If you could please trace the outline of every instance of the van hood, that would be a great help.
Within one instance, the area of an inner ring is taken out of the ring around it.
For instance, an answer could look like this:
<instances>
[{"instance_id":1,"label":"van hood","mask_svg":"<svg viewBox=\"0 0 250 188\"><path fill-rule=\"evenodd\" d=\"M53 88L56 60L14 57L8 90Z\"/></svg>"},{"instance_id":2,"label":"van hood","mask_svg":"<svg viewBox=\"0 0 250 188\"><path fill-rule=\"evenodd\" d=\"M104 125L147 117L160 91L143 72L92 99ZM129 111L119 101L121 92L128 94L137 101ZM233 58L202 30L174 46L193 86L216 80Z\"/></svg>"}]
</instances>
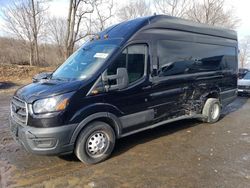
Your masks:
<instances>
[{"instance_id":1,"label":"van hood","mask_svg":"<svg viewBox=\"0 0 250 188\"><path fill-rule=\"evenodd\" d=\"M16 91L15 96L22 100L26 101L28 103L32 103L36 100L38 99L45 98L61 94L70 92L79 89L83 82L81 81L68 81L50 80L41 80L41 81L34 83L32 83L21 88Z\"/></svg>"},{"instance_id":2,"label":"van hood","mask_svg":"<svg viewBox=\"0 0 250 188\"><path fill-rule=\"evenodd\" d=\"M243 86L250 86L250 80L248 79L239 79L238 81L238 85Z\"/></svg>"}]
</instances>

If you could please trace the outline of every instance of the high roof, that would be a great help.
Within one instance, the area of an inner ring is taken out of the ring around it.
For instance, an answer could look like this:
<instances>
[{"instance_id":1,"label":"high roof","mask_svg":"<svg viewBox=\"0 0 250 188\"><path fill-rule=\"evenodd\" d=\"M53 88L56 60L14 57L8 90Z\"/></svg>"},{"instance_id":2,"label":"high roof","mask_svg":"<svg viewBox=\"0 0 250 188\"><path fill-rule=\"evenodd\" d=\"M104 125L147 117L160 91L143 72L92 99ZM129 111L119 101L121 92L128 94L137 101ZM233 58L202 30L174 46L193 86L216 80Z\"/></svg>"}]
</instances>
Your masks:
<instances>
[{"instance_id":1,"label":"high roof","mask_svg":"<svg viewBox=\"0 0 250 188\"><path fill-rule=\"evenodd\" d=\"M156 15L158 16L153 16L149 18L150 22L150 24L146 26L142 29L155 28L160 28L177 30L186 31L214 36L237 40L237 33L233 30L231 30L219 27L207 25L208 24L203 24L187 20L169 16L161 15Z\"/></svg>"},{"instance_id":2,"label":"high roof","mask_svg":"<svg viewBox=\"0 0 250 188\"><path fill-rule=\"evenodd\" d=\"M221 37L229 39L237 40L237 34L235 31L208 25L194 22L170 16L162 15L156 15L154 16L137 18L132 20L126 21L110 27L103 31L100 35L108 34L110 39L111 38L123 38L125 39L132 36L134 34L140 30L153 29L155 28L160 29L167 29L185 31L202 34L214 36Z\"/></svg>"}]
</instances>

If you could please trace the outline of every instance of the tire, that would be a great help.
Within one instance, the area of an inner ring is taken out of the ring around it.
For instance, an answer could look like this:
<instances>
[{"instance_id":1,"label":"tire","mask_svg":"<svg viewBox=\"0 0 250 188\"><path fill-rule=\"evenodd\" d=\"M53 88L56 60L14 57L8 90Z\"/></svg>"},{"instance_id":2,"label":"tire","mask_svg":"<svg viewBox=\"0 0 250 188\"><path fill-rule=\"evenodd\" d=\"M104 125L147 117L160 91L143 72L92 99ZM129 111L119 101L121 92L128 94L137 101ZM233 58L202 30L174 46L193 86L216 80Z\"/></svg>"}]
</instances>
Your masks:
<instances>
[{"instance_id":1,"label":"tire","mask_svg":"<svg viewBox=\"0 0 250 188\"><path fill-rule=\"evenodd\" d=\"M218 121L220 117L221 113L221 108L220 101L218 99L214 98L209 98L205 103L204 107L203 108L202 114L204 117L203 121L209 123L214 123Z\"/></svg>"},{"instance_id":2,"label":"tire","mask_svg":"<svg viewBox=\"0 0 250 188\"><path fill-rule=\"evenodd\" d=\"M95 122L90 123L87 127L82 130L76 142L75 153L79 160L87 164L95 164L105 160L106 159L110 156L114 148L116 138L115 135L114 130L107 124L103 122L99 121L95 121Z\"/></svg>"}]
</instances>

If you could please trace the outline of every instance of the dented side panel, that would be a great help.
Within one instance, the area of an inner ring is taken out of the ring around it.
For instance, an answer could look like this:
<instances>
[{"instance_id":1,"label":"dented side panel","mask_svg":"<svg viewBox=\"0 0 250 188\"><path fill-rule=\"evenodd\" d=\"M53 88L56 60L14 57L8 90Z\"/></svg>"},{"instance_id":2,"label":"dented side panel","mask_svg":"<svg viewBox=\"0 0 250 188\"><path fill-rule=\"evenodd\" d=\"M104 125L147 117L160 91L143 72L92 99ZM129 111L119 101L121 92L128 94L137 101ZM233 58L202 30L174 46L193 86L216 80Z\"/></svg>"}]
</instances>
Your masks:
<instances>
[{"instance_id":1,"label":"dented side panel","mask_svg":"<svg viewBox=\"0 0 250 188\"><path fill-rule=\"evenodd\" d=\"M218 98L223 106L227 105L234 100L236 96L238 63L237 56L238 47L237 46L237 40L226 39L222 37L216 37L180 31L176 31L165 29L151 29L138 32L130 42L141 41L147 37L150 50L150 65L149 82L146 82L149 86L146 92L146 102L149 109L153 110L154 114L153 120L135 126L131 125L124 133L132 132L156 124L180 117L200 117L204 104L208 98Z\"/></svg>"}]
</instances>

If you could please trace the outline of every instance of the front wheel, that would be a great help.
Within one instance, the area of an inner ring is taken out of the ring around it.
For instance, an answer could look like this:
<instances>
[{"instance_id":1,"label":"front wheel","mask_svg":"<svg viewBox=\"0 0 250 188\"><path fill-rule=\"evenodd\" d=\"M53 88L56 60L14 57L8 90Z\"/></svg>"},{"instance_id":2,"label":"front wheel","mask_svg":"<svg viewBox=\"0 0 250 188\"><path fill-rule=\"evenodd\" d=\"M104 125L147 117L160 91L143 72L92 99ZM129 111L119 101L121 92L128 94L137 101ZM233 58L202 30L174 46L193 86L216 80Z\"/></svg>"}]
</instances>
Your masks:
<instances>
[{"instance_id":1,"label":"front wheel","mask_svg":"<svg viewBox=\"0 0 250 188\"><path fill-rule=\"evenodd\" d=\"M79 160L80 160L85 163L90 164L94 164L102 161L108 158L112 152L115 144L115 134L112 128L107 124L103 122L97 121L92 123L91 123L84 129L83 129L78 138L76 144L75 153Z\"/></svg>"},{"instance_id":2,"label":"front wheel","mask_svg":"<svg viewBox=\"0 0 250 188\"><path fill-rule=\"evenodd\" d=\"M205 118L204 117L204 122L210 123L214 123L218 121L220 117L221 113L221 108L220 101L218 99L214 98L208 98L203 108L202 114Z\"/></svg>"}]
</instances>

